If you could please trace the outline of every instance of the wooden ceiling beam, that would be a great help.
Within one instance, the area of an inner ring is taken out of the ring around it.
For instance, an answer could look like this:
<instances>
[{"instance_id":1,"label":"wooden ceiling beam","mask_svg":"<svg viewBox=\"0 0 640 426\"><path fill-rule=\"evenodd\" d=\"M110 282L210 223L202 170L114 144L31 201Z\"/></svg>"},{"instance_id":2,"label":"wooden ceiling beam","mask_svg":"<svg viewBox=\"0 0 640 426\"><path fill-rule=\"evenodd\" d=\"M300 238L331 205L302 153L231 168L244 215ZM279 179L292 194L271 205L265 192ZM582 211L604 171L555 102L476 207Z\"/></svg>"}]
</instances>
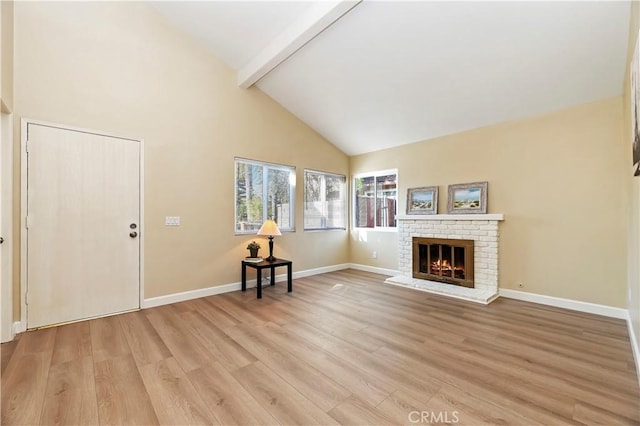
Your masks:
<instances>
[{"instance_id":1,"label":"wooden ceiling beam","mask_svg":"<svg viewBox=\"0 0 640 426\"><path fill-rule=\"evenodd\" d=\"M337 1L321 1L317 3L281 33L245 66L238 71L238 85L243 88L249 88L290 56L360 3L363 0L341 0Z\"/></svg>"}]
</instances>

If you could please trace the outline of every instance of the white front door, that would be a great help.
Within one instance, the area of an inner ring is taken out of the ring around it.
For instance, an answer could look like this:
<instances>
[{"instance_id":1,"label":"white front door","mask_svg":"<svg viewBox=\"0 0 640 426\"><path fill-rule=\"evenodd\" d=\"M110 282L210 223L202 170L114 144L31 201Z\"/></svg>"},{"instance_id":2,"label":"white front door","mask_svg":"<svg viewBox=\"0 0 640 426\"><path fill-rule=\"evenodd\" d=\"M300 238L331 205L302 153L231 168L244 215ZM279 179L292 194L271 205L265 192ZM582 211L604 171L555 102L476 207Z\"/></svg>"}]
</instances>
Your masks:
<instances>
[{"instance_id":1,"label":"white front door","mask_svg":"<svg viewBox=\"0 0 640 426\"><path fill-rule=\"evenodd\" d=\"M27 278L27 327L31 328L111 314L139 308L140 264L140 141L126 139L38 124L27 123Z\"/></svg>"}]
</instances>

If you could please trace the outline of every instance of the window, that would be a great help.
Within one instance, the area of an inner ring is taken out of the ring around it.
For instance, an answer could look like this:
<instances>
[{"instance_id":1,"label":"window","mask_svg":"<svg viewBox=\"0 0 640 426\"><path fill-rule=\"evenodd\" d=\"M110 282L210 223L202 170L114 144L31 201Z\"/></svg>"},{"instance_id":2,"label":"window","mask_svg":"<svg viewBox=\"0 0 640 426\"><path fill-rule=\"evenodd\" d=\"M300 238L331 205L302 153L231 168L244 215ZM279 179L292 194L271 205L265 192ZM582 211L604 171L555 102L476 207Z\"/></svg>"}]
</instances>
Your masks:
<instances>
[{"instance_id":1,"label":"window","mask_svg":"<svg viewBox=\"0 0 640 426\"><path fill-rule=\"evenodd\" d=\"M355 227L368 228L396 228L397 196L397 171L385 171L383 172L361 174L354 177L354 219Z\"/></svg>"},{"instance_id":2,"label":"window","mask_svg":"<svg viewBox=\"0 0 640 426\"><path fill-rule=\"evenodd\" d=\"M256 233L267 218L273 218L282 231L294 230L294 222L295 167L286 166L236 158L235 163L235 229L236 233Z\"/></svg>"},{"instance_id":3,"label":"window","mask_svg":"<svg viewBox=\"0 0 640 426\"><path fill-rule=\"evenodd\" d=\"M332 229L346 229L346 177L342 175L313 171L309 170L305 170L304 175L304 229L309 230Z\"/></svg>"}]
</instances>

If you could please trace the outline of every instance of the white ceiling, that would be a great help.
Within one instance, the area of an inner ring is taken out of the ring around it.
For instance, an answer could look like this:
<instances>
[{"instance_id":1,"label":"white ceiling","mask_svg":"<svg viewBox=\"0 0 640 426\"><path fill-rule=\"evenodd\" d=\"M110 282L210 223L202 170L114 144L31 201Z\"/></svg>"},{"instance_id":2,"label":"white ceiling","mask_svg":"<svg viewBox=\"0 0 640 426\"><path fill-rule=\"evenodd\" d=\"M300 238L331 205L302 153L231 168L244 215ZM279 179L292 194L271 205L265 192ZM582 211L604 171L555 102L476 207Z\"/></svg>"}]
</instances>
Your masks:
<instances>
[{"instance_id":1,"label":"white ceiling","mask_svg":"<svg viewBox=\"0 0 640 426\"><path fill-rule=\"evenodd\" d=\"M622 94L626 59L630 9L629 1L571 2L387 2L366 0L357 4L327 28L315 28L318 35L282 62L288 53L273 61L274 68L256 83L261 89L349 155L354 155L441 136L509 120L543 113ZM203 42L218 56L241 74L260 56L283 44L282 39L311 14L319 2L236 2L160 2L152 4L179 27Z\"/></svg>"}]
</instances>

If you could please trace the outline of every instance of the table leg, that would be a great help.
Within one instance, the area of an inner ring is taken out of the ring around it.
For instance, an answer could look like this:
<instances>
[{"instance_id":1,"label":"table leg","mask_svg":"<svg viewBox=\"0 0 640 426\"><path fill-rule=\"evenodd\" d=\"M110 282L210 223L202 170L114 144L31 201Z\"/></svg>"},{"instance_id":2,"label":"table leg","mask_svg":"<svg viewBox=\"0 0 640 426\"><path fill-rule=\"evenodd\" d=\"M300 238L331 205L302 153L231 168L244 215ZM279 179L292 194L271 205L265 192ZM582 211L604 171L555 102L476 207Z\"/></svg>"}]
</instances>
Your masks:
<instances>
[{"instance_id":1,"label":"table leg","mask_svg":"<svg viewBox=\"0 0 640 426\"><path fill-rule=\"evenodd\" d=\"M275 285L275 267L273 266L271 266L270 271L270 281L272 286Z\"/></svg>"},{"instance_id":2,"label":"table leg","mask_svg":"<svg viewBox=\"0 0 640 426\"><path fill-rule=\"evenodd\" d=\"M287 283L288 287L287 291L290 292L292 292L292 265L290 264L288 265L287 266Z\"/></svg>"},{"instance_id":3,"label":"table leg","mask_svg":"<svg viewBox=\"0 0 640 426\"><path fill-rule=\"evenodd\" d=\"M259 267L257 270L257 298L260 299L262 298L262 271Z\"/></svg>"},{"instance_id":4,"label":"table leg","mask_svg":"<svg viewBox=\"0 0 640 426\"><path fill-rule=\"evenodd\" d=\"M243 261L242 264L242 273L241 288L243 292L246 291L246 265Z\"/></svg>"}]
</instances>

